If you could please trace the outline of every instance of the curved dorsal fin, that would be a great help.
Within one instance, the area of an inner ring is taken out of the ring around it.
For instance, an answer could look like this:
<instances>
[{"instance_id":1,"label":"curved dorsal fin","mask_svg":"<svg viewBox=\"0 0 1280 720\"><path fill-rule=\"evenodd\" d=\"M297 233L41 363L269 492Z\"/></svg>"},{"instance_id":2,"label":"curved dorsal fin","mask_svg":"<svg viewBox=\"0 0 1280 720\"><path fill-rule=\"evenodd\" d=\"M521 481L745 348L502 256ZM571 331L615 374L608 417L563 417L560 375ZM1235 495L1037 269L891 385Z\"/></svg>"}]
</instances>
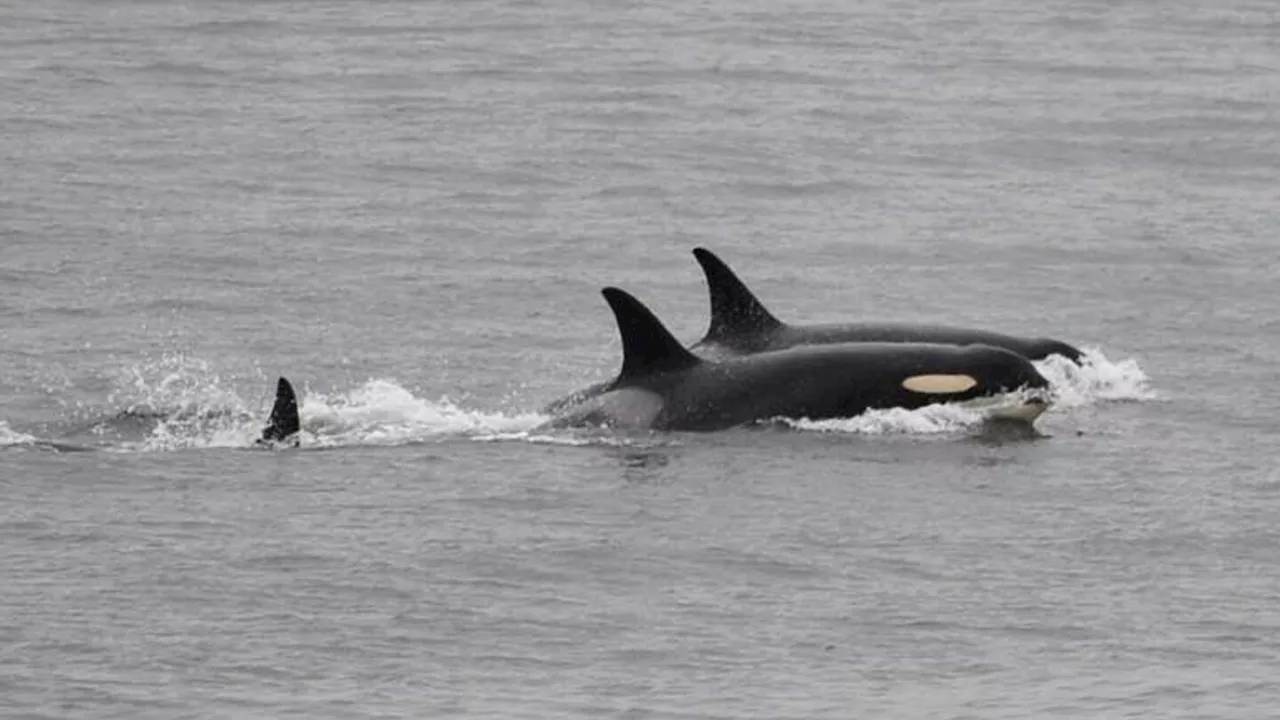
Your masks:
<instances>
[{"instance_id":1,"label":"curved dorsal fin","mask_svg":"<svg viewBox=\"0 0 1280 720\"><path fill-rule=\"evenodd\" d=\"M622 342L624 359L617 381L622 382L661 372L685 369L700 364L700 360L681 345L649 309L629 293L614 287L606 287L601 291L615 316Z\"/></svg>"},{"instance_id":2,"label":"curved dorsal fin","mask_svg":"<svg viewBox=\"0 0 1280 720\"><path fill-rule=\"evenodd\" d=\"M285 378L279 377L276 398L269 420L268 425L263 431L262 440L277 441L284 440L300 431L300 422L297 399L293 387Z\"/></svg>"},{"instance_id":3,"label":"curved dorsal fin","mask_svg":"<svg viewBox=\"0 0 1280 720\"><path fill-rule=\"evenodd\" d=\"M692 250L706 277L710 299L710 322L708 330L702 341L721 341L764 334L784 324L772 315L729 267L712 252L699 246Z\"/></svg>"}]
</instances>

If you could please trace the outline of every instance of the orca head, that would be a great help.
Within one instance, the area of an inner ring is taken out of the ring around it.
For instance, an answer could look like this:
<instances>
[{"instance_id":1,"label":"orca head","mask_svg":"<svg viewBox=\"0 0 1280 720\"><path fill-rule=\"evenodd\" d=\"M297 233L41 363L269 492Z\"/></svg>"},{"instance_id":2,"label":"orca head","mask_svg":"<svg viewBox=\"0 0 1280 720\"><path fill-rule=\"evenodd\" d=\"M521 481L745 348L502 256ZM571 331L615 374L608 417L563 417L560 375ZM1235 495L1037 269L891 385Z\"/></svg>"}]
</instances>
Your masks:
<instances>
[{"instance_id":1,"label":"orca head","mask_svg":"<svg viewBox=\"0 0 1280 720\"><path fill-rule=\"evenodd\" d=\"M1049 393L1050 383L1027 358L1020 354L1003 348L981 345L971 345L965 349L973 358L982 375L980 384L983 394L993 395L1026 390L1038 395Z\"/></svg>"},{"instance_id":2,"label":"orca head","mask_svg":"<svg viewBox=\"0 0 1280 720\"><path fill-rule=\"evenodd\" d=\"M901 389L916 400L926 396L937 403L983 401L1006 398L1020 394L1019 407L1026 406L1035 409L1032 419L1046 408L1053 400L1050 383L1026 357L1006 349L984 345L969 345L958 348L953 360L930 366L927 370L916 370L901 381Z\"/></svg>"}]
</instances>

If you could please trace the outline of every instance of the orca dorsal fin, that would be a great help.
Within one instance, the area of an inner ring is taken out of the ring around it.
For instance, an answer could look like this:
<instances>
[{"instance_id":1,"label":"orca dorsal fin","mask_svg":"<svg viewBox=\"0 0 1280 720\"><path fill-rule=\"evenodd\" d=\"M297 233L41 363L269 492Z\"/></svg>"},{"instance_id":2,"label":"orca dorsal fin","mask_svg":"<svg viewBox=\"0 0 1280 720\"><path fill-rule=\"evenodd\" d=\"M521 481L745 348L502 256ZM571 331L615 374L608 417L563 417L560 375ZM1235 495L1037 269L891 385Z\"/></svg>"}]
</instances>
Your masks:
<instances>
[{"instance_id":1,"label":"orca dorsal fin","mask_svg":"<svg viewBox=\"0 0 1280 720\"><path fill-rule=\"evenodd\" d=\"M708 286L710 301L710 321L708 330L701 342L738 340L762 335L782 326L782 322L772 315L723 260L708 250L699 246L692 251L704 272Z\"/></svg>"},{"instance_id":2,"label":"orca dorsal fin","mask_svg":"<svg viewBox=\"0 0 1280 720\"><path fill-rule=\"evenodd\" d=\"M293 387L285 378L279 377L275 402L270 416L268 426L263 430L262 441L280 441L286 439L300 431L300 423L297 399Z\"/></svg>"},{"instance_id":3,"label":"orca dorsal fin","mask_svg":"<svg viewBox=\"0 0 1280 720\"><path fill-rule=\"evenodd\" d=\"M615 316L623 346L623 363L617 381L622 382L662 372L686 369L699 364L700 360L685 348L644 304L628 293L615 287L606 287L601 291Z\"/></svg>"}]
</instances>

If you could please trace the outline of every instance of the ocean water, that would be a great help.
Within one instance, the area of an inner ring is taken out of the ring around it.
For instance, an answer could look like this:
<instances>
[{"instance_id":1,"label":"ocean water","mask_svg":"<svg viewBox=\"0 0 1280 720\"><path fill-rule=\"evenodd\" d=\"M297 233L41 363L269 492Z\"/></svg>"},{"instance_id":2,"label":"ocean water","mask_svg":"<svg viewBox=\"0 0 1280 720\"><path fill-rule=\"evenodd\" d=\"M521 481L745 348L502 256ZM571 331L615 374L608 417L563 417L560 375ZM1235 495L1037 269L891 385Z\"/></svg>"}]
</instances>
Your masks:
<instances>
[{"instance_id":1,"label":"ocean water","mask_svg":"<svg viewBox=\"0 0 1280 720\"><path fill-rule=\"evenodd\" d=\"M1120 718L1269 718L1280 704L1280 475L1276 467L1280 338L1280 11L1270 2L752 2L183 2L55 0L0 3L0 716L7 718ZM1084 367L1043 361L1061 396L1032 438L991 436L975 414L947 407L707 434L541 432L543 403L616 371L621 348L599 288L615 284L636 293L686 342L706 328L706 290L689 250L701 244L720 253L783 320L917 320L1057 337L1090 350ZM281 374L301 391L304 447L280 453L253 448Z\"/></svg>"}]
</instances>

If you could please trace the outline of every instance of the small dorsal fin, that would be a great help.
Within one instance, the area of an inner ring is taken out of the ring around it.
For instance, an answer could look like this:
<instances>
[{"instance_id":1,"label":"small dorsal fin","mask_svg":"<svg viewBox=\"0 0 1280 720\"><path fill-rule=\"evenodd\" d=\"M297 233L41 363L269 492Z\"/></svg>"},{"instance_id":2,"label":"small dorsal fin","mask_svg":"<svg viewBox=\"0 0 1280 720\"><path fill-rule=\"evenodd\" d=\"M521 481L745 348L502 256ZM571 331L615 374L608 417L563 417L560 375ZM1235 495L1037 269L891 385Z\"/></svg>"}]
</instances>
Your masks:
<instances>
[{"instance_id":1,"label":"small dorsal fin","mask_svg":"<svg viewBox=\"0 0 1280 720\"><path fill-rule=\"evenodd\" d=\"M280 377L278 381L276 399L269 420L269 425L263 430L262 441L281 441L299 432L300 428L300 423L297 399L293 387L285 378Z\"/></svg>"},{"instance_id":2,"label":"small dorsal fin","mask_svg":"<svg viewBox=\"0 0 1280 720\"><path fill-rule=\"evenodd\" d=\"M644 304L628 293L615 287L606 287L601 291L615 316L622 342L624 359L617 381L622 382L657 373L684 369L698 365L701 361L686 349L679 342Z\"/></svg>"},{"instance_id":3,"label":"small dorsal fin","mask_svg":"<svg viewBox=\"0 0 1280 720\"><path fill-rule=\"evenodd\" d=\"M782 322L772 315L729 267L711 251L698 247L692 251L704 272L708 286L710 301L710 321L708 330L701 342L737 340L746 337L761 335L782 326Z\"/></svg>"}]
</instances>

